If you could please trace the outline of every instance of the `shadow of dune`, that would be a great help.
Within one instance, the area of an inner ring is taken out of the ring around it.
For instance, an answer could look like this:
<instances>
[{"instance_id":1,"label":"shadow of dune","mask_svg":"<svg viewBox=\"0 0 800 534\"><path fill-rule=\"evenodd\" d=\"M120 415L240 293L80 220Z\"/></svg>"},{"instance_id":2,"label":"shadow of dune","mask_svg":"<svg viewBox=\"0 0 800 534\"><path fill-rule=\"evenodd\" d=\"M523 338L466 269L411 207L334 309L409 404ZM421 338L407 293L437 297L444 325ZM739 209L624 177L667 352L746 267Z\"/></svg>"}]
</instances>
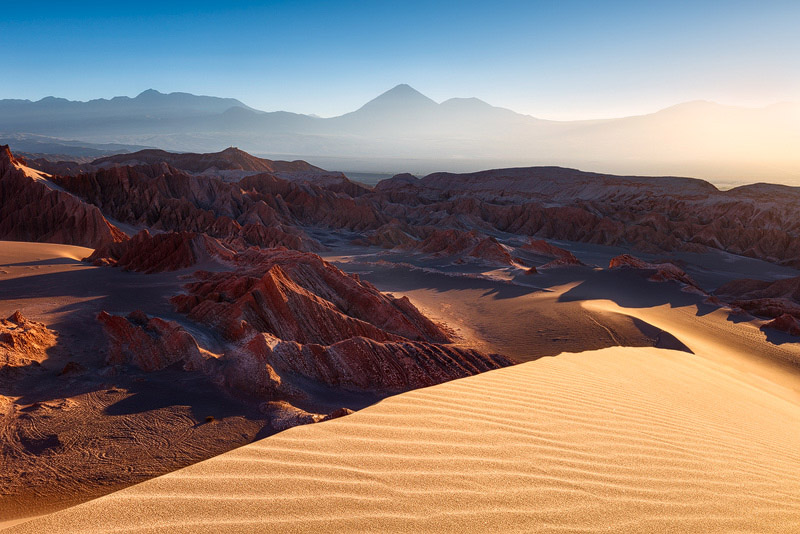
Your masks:
<instances>
[{"instance_id":1,"label":"shadow of dune","mask_svg":"<svg viewBox=\"0 0 800 534\"><path fill-rule=\"evenodd\" d=\"M35 266L69 265L84 266L88 266L81 261L70 258L62 257L57 258L52 258L44 260L40 260L0 264L0 267L12 267Z\"/></svg>"},{"instance_id":2,"label":"shadow of dune","mask_svg":"<svg viewBox=\"0 0 800 534\"><path fill-rule=\"evenodd\" d=\"M621 307L630 308L649 308L667 304L674 308L689 306L697 306L696 315L701 316L713 312L717 307L703 302L704 296L682 291L676 282L654 282L647 279L652 272L621 268L621 269L595 271L582 282L564 293L559 298L559 302L571 302L603 299L612 301Z\"/></svg>"}]
</instances>

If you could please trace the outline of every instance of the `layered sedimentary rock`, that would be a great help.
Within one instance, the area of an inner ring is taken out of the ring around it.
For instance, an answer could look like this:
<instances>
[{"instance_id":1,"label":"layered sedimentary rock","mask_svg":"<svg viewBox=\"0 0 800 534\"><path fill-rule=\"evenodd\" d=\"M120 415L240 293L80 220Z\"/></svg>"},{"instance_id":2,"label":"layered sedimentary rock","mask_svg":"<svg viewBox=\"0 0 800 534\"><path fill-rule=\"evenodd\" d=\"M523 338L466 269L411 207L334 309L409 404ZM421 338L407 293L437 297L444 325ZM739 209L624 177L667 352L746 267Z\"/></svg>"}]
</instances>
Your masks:
<instances>
[{"instance_id":1,"label":"layered sedimentary rock","mask_svg":"<svg viewBox=\"0 0 800 534\"><path fill-rule=\"evenodd\" d=\"M768 322L763 325L761 328L778 330L794 336L800 336L800 321L795 316L788 314L783 314Z\"/></svg>"},{"instance_id":2,"label":"layered sedimentary rock","mask_svg":"<svg viewBox=\"0 0 800 534\"><path fill-rule=\"evenodd\" d=\"M714 293L718 297L754 315L772 318L778 318L785 315L800 319L800 276L773 281L767 281L748 279L735 280L718 288Z\"/></svg>"},{"instance_id":3,"label":"layered sedimentary rock","mask_svg":"<svg viewBox=\"0 0 800 534\"><path fill-rule=\"evenodd\" d=\"M214 326L228 339L237 340L256 332L268 332L281 339L308 343L331 344L357 335L381 341L396 340L400 338L445 342L449 340L447 334L423 315L405 298L396 298L384 294L354 275L348 275L314 254L281 249L259 251L252 249L236 256L234 260L240 267L232 272L201 272L196 274L199 280L186 286L187 294L175 296L172 301L176 308L194 320Z\"/></svg>"},{"instance_id":4,"label":"layered sedimentary rock","mask_svg":"<svg viewBox=\"0 0 800 534\"><path fill-rule=\"evenodd\" d=\"M16 312L6 319L0 320L0 368L7 367L18 367L40 362L46 359L48 350L56 344L57 335L42 323L26 319L20 312Z\"/></svg>"},{"instance_id":5,"label":"layered sedimentary rock","mask_svg":"<svg viewBox=\"0 0 800 534\"><path fill-rule=\"evenodd\" d=\"M7 146L1 146L0 152L0 239L20 241L32 241L58 243L94 247L125 240L128 236L107 221L99 209L58 188L45 177L26 167L22 161L17 161L11 154Z\"/></svg>"},{"instance_id":6,"label":"layered sedimentary rock","mask_svg":"<svg viewBox=\"0 0 800 534\"><path fill-rule=\"evenodd\" d=\"M149 273L179 270L213 259L224 261L233 260L234 252L224 246L216 239L203 234L191 232L171 232L151 235L147 230L143 230L125 242L107 244L97 248L85 261L91 262L96 265L112 265L128 270Z\"/></svg>"},{"instance_id":7,"label":"layered sedimentary rock","mask_svg":"<svg viewBox=\"0 0 800 534\"><path fill-rule=\"evenodd\" d=\"M103 310L96 319L102 324L108 340L107 364L133 364L147 372L163 369L177 362L184 362L187 366L198 365L202 360L199 348L194 338L177 323L154 317L149 317L141 311L130 312L126 317L108 314Z\"/></svg>"},{"instance_id":8,"label":"layered sedimentary rock","mask_svg":"<svg viewBox=\"0 0 800 534\"><path fill-rule=\"evenodd\" d=\"M486 236L475 230L465 231L449 229L451 230L432 230L425 239L418 243L407 245L402 247L437 256L458 256L462 258L472 258L498 264L510 264L514 261L508 252L495 238Z\"/></svg>"},{"instance_id":9,"label":"layered sedimentary rock","mask_svg":"<svg viewBox=\"0 0 800 534\"><path fill-rule=\"evenodd\" d=\"M302 344L292 341L282 341L268 334L257 334L233 354L224 356L229 363L225 375L227 384L234 390L249 389L251 393L268 396L270 392L278 391L291 396L293 379L299 377L334 387L355 390L383 392L397 392L423 387L509 365L512 361L499 355L487 355L474 350L446 345L406 340L382 342L363 337L353 337L330 345Z\"/></svg>"},{"instance_id":10,"label":"layered sedimentary rock","mask_svg":"<svg viewBox=\"0 0 800 534\"><path fill-rule=\"evenodd\" d=\"M679 267L672 263L649 263L628 254L624 254L615 257L610 260L609 269L622 268L633 268L653 272L649 278L650 280L659 282L670 281L675 281L690 287L700 290L696 282Z\"/></svg>"},{"instance_id":11,"label":"layered sedimentary rock","mask_svg":"<svg viewBox=\"0 0 800 534\"><path fill-rule=\"evenodd\" d=\"M403 209L385 209L384 213L417 224L462 227L488 225L499 231L540 237L630 247L644 252L655 253L680 250L698 252L712 248L789 265L800 266L800 222L795 209L800 197L799 188L758 184L721 192L705 181L683 178L645 178L612 176L553 167L502 169L469 174L438 173L419 179L403 175L380 183L375 188L377 194Z\"/></svg>"},{"instance_id":12,"label":"layered sedimentary rock","mask_svg":"<svg viewBox=\"0 0 800 534\"><path fill-rule=\"evenodd\" d=\"M156 152L133 162L146 164L92 170L74 177L53 177L53 182L97 206L109 216L126 223L159 230L200 232L229 242L232 247L281 245L300 250L315 250L321 246L304 232L307 227L363 232L366 243L395 247L429 238L429 229L512 234L627 247L652 254L676 251L702 252L712 248L787 265L800 266L800 221L794 208L800 201L800 189L760 184L721 191L704 181L684 178L649 178L610 176L552 167L495 170L461 175L438 173L419 179L403 175L381 182L371 191L340 177L324 182L293 181L268 172L244 177L234 182L188 174L169 164L185 160L184 168L202 168L220 155L166 155Z\"/></svg>"}]
</instances>

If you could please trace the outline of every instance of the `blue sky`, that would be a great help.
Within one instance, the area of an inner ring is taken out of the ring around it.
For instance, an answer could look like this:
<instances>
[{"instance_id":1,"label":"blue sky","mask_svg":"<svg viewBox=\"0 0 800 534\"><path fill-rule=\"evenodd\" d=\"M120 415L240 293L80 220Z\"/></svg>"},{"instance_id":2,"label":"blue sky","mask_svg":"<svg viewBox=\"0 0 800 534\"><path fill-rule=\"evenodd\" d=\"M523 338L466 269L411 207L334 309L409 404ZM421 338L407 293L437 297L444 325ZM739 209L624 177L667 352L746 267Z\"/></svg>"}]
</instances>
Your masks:
<instances>
[{"instance_id":1,"label":"blue sky","mask_svg":"<svg viewBox=\"0 0 800 534\"><path fill-rule=\"evenodd\" d=\"M329 116L348 112L398 83L408 83L437 101L456 96L475 96L494 104L541 117L568 119L627 115L652 111L683 101L702 99L737 105L759 105L800 98L800 2L617 1L465 2L148 2L12 2L3 6L0 35L5 73L0 79L0 98L40 98L50 95L82 100L120 95L133 96L148 88L235 97L254 107L266 110L285 110Z\"/></svg>"}]
</instances>

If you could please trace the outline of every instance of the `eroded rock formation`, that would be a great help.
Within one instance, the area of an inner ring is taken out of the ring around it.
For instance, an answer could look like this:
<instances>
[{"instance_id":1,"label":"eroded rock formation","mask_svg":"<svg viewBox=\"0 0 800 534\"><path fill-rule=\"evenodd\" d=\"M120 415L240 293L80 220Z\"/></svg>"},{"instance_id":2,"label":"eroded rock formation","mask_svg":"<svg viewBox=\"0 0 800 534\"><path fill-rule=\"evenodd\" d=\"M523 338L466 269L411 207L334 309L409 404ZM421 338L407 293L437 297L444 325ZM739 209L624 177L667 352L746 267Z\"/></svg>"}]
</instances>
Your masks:
<instances>
[{"instance_id":1,"label":"eroded rock formation","mask_svg":"<svg viewBox=\"0 0 800 534\"><path fill-rule=\"evenodd\" d=\"M37 173L12 156L7 146L0 146L0 200L0 240L49 242L94 247L126 240L125 234L107 221L99 209L82 201L71 194L58 188L47 177Z\"/></svg>"},{"instance_id":2,"label":"eroded rock formation","mask_svg":"<svg viewBox=\"0 0 800 534\"><path fill-rule=\"evenodd\" d=\"M193 232L171 232L151 235L147 230L143 230L125 242L107 244L97 248L85 261L91 262L96 265L113 265L128 270L149 273L177 270L190 267L209 260L231 261L235 253L223 245L215 238Z\"/></svg>"},{"instance_id":3,"label":"eroded rock formation","mask_svg":"<svg viewBox=\"0 0 800 534\"><path fill-rule=\"evenodd\" d=\"M26 366L32 363L38 363L47 358L47 351L56 344L57 338L56 333L48 328L42 323L26 319L20 312L16 312L6 319L0 320L0 367L19 367Z\"/></svg>"}]
</instances>

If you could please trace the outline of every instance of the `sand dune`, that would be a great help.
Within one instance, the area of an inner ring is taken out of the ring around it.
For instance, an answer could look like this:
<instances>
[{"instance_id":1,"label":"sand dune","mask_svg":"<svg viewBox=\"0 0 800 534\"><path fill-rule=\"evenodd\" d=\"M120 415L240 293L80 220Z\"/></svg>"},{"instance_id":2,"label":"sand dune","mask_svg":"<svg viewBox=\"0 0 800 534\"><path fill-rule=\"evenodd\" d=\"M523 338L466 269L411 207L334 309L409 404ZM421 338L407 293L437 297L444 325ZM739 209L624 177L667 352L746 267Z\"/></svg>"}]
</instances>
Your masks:
<instances>
[{"instance_id":1,"label":"sand dune","mask_svg":"<svg viewBox=\"0 0 800 534\"><path fill-rule=\"evenodd\" d=\"M67 510L9 528L8 532L306 532L310 531L427 532L521 531L564 532L790 532L800 528L800 406L746 381L744 374L695 354L651 348L610 348L577 354L563 354L395 396L345 418L292 429L209 460Z\"/></svg>"}]
</instances>

